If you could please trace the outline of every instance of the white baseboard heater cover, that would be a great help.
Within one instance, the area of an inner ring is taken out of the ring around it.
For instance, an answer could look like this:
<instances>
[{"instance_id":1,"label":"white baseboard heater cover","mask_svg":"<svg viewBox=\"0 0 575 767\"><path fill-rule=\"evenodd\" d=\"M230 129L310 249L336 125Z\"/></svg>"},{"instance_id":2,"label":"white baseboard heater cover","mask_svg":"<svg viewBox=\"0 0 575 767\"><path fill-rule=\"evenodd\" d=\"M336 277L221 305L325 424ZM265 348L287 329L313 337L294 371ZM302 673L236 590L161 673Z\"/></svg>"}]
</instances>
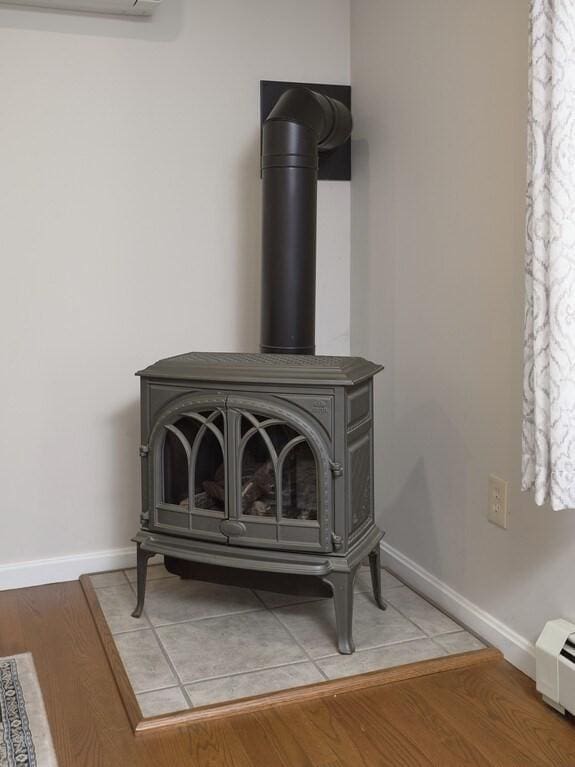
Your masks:
<instances>
[{"instance_id":1,"label":"white baseboard heater cover","mask_svg":"<svg viewBox=\"0 0 575 767\"><path fill-rule=\"evenodd\" d=\"M0 6L7 5L15 7L22 6L65 11L107 14L136 15L151 15L163 0L0 0Z\"/></svg>"},{"instance_id":2,"label":"white baseboard heater cover","mask_svg":"<svg viewBox=\"0 0 575 767\"><path fill-rule=\"evenodd\" d=\"M544 701L563 714L567 711L575 715L575 624L563 619L558 619L547 622L536 644L536 688L542 694Z\"/></svg>"}]
</instances>

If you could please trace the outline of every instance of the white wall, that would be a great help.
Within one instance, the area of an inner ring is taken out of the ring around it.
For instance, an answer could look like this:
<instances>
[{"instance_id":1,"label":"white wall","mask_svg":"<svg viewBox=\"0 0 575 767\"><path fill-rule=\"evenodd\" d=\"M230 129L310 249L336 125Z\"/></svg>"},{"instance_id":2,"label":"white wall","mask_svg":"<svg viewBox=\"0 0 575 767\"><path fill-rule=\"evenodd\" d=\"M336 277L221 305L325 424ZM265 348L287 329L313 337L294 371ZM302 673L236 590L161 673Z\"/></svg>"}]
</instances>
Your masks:
<instances>
[{"instance_id":1,"label":"white wall","mask_svg":"<svg viewBox=\"0 0 575 767\"><path fill-rule=\"evenodd\" d=\"M354 177L352 184L352 348L386 365L377 388L377 500L388 543L415 566L467 600L531 642L547 619L563 616L574 620L575 512L553 513L549 507L537 508L529 495L520 493L520 435L522 372L523 268L528 0L354 0L352 7L352 79L355 118ZM486 522L488 474L493 472L509 481L511 525L506 532Z\"/></svg>"},{"instance_id":2,"label":"white wall","mask_svg":"<svg viewBox=\"0 0 575 767\"><path fill-rule=\"evenodd\" d=\"M349 0L293 0L289 3L167 0L153 22L0 9L0 196L1 224L0 338L3 360L0 401L2 487L0 550L0 587L69 576L115 560L92 552L125 551L138 520L138 386L132 372L160 357L192 349L249 350L257 349L259 295L258 79L346 82L349 78ZM352 0L351 16L355 132L352 206L352 348L386 364L377 385L377 500L388 541L401 556L532 642L546 619L561 615L575 619L571 571L575 550L575 515L537 508L519 489L523 238L528 0ZM318 347L324 353L349 351L349 184L321 182L319 190ZM492 471L510 481L511 524L506 532L486 523L487 476ZM26 576L17 564L24 560L41 560ZM53 565L44 558L71 557Z\"/></svg>"},{"instance_id":3,"label":"white wall","mask_svg":"<svg viewBox=\"0 0 575 767\"><path fill-rule=\"evenodd\" d=\"M138 382L132 373L161 357L192 350L257 350L259 329L259 79L349 83L349 0L291 0L280 4L268 0L166 0L152 22L2 8L0 12L0 188L2 276L0 283L0 325L3 374L0 383L0 464L2 471L0 565L126 547L138 524ZM349 348L349 182L321 182L319 193L318 351L345 354ZM59 571L41 566L34 579L57 577ZM4 581L17 586L19 575Z\"/></svg>"}]
</instances>

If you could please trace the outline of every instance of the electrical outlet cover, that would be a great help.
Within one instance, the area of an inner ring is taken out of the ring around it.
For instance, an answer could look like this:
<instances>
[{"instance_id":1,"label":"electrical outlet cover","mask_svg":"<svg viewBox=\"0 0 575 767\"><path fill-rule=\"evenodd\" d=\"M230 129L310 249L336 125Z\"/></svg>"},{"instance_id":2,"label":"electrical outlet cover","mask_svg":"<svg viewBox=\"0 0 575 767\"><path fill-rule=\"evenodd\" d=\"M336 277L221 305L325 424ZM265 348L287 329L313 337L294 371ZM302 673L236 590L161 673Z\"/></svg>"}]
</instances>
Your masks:
<instances>
[{"instance_id":1,"label":"electrical outlet cover","mask_svg":"<svg viewBox=\"0 0 575 767\"><path fill-rule=\"evenodd\" d=\"M494 475L489 475L488 507L487 516L490 522L506 530L508 525L507 482L504 480Z\"/></svg>"}]
</instances>

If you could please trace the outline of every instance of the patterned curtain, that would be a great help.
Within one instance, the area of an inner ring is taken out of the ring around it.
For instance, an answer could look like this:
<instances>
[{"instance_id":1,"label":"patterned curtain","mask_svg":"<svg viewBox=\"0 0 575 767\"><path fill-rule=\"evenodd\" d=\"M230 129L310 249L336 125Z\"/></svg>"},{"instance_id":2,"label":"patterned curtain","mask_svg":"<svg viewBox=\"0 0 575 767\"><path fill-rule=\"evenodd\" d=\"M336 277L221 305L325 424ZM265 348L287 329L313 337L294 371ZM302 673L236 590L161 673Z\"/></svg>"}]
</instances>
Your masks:
<instances>
[{"instance_id":1,"label":"patterned curtain","mask_svg":"<svg viewBox=\"0 0 575 767\"><path fill-rule=\"evenodd\" d=\"M522 488L534 491L536 504L550 501L553 509L575 508L575 0L532 0L531 5L526 246L526 297L525 320Z\"/></svg>"}]
</instances>

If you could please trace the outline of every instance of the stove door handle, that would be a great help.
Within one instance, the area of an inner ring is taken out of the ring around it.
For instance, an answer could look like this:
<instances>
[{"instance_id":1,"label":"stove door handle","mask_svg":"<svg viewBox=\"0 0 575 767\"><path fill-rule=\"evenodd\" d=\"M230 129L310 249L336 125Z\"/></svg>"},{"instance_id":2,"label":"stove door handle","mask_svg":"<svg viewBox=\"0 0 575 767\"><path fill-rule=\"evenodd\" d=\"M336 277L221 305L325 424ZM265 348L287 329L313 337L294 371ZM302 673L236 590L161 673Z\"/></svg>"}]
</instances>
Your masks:
<instances>
[{"instance_id":1,"label":"stove door handle","mask_svg":"<svg viewBox=\"0 0 575 767\"><path fill-rule=\"evenodd\" d=\"M241 522L233 520L223 520L220 524L220 532L224 535L230 537L239 537L245 535L247 531L246 525Z\"/></svg>"}]
</instances>

